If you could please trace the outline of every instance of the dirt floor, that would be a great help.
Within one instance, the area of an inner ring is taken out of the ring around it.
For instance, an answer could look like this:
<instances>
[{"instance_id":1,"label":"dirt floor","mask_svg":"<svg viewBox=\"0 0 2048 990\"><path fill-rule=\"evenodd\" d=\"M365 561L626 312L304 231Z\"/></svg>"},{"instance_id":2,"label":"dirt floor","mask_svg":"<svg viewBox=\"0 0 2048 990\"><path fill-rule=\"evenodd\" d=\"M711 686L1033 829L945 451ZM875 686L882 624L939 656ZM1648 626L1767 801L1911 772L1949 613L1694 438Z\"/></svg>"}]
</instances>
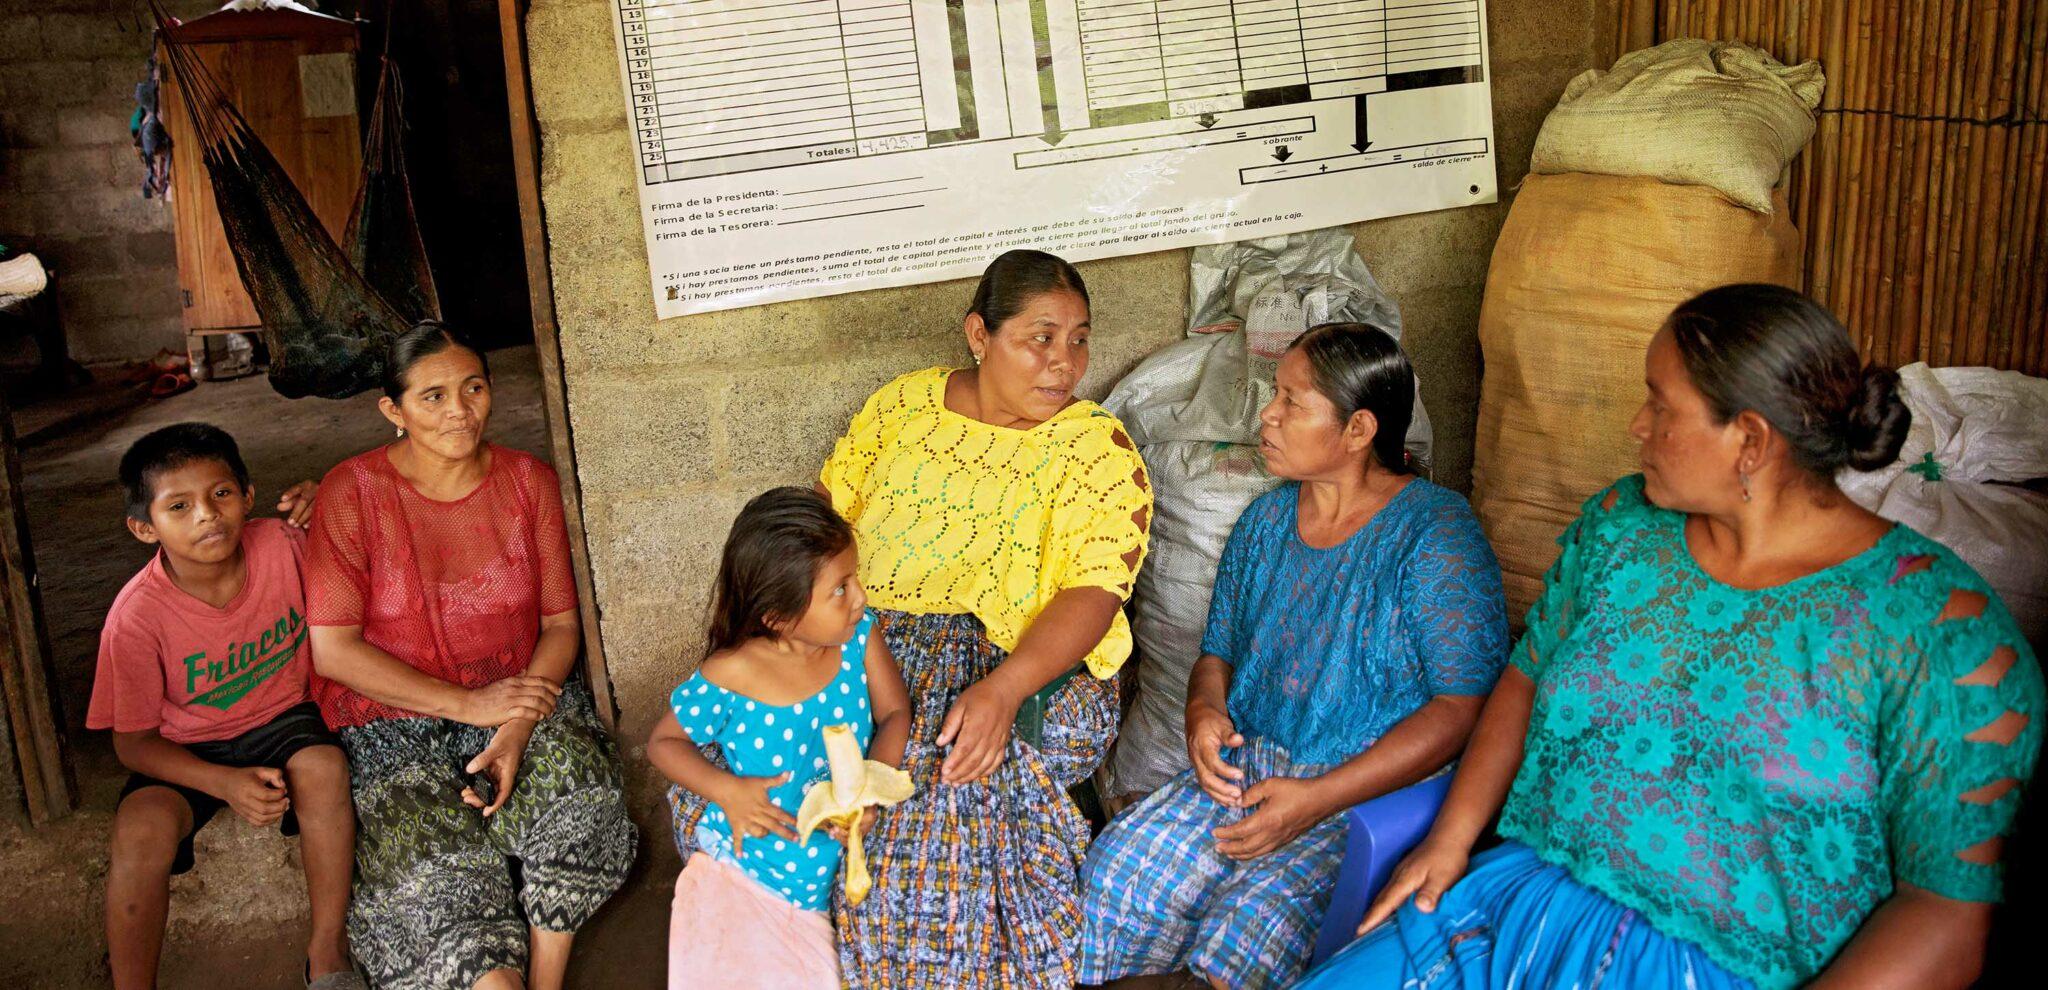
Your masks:
<instances>
[{"instance_id":1,"label":"dirt floor","mask_svg":"<svg viewBox=\"0 0 2048 990\"><path fill-rule=\"evenodd\" d=\"M101 916L107 832L118 788L125 777L103 732L83 732L101 620L114 596L150 553L122 527L122 498L114 478L118 459L130 442L157 427L188 420L209 421L235 434L261 500L302 479L318 479L336 462L390 438L390 427L377 412L374 394L340 401L283 399L260 377L209 384L159 402L139 402L105 386L16 411L29 517L58 674L57 681L81 792L80 810L58 823L34 831L0 820L0 986L13 990L107 986ZM216 990L226 978L238 989L300 987L305 905L295 840L259 831L224 813L199 834L197 869L173 882L172 917L160 985L171 990ZM573 985L592 988L659 987L664 979L667 885L651 879L646 868L586 931ZM529 346L491 353L496 393L489 436L494 442L548 455L534 351Z\"/></svg>"}]
</instances>

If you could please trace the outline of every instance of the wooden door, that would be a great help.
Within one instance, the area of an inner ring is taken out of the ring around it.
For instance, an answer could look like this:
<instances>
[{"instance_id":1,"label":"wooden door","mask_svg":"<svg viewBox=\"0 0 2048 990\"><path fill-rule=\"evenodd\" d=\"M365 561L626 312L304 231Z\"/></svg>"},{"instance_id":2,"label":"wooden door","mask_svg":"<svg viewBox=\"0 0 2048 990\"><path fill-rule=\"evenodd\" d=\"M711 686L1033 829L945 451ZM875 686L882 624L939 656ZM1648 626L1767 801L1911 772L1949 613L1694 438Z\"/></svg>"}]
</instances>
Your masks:
<instances>
[{"instance_id":1,"label":"wooden door","mask_svg":"<svg viewBox=\"0 0 2048 990\"><path fill-rule=\"evenodd\" d=\"M322 23L312 31L271 20L272 27L249 25L238 38L219 26L207 36L208 23L224 18L253 18L258 15L220 13L173 30L182 39L195 35L190 47L293 180L324 227L339 241L359 182L361 157L353 63L356 45L353 26L341 21L344 31ZM191 332L253 328L261 323L242 283L221 223L193 125L165 57L166 74L160 103L173 144L173 199L185 328ZM346 82L335 79L345 61Z\"/></svg>"}]
</instances>

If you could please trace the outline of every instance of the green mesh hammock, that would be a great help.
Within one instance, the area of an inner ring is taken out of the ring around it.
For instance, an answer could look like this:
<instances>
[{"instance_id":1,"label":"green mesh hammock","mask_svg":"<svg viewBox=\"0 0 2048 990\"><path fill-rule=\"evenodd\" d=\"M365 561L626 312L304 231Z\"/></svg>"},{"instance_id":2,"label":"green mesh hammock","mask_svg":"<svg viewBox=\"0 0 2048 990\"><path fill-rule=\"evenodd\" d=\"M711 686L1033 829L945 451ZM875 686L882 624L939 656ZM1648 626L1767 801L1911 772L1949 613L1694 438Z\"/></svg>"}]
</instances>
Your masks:
<instances>
[{"instance_id":1,"label":"green mesh hammock","mask_svg":"<svg viewBox=\"0 0 2048 990\"><path fill-rule=\"evenodd\" d=\"M274 390L287 397L345 398L379 385L386 341L420 319L439 316L439 303L415 216L402 151L402 90L396 66L384 57L364 140L362 174L343 238L346 247L332 239L291 179L195 52L163 35L168 16L153 3L159 32L195 131L236 267L258 314L269 355L268 376Z\"/></svg>"}]
</instances>

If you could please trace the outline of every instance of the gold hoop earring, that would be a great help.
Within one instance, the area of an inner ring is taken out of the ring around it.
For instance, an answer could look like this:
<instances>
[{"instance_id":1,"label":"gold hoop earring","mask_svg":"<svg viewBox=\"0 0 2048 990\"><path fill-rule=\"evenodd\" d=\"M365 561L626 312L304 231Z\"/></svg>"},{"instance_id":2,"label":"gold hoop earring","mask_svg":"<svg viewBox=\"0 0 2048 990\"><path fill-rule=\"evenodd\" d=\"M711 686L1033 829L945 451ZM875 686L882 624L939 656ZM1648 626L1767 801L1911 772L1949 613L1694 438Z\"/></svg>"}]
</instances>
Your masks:
<instances>
[{"instance_id":1,"label":"gold hoop earring","mask_svg":"<svg viewBox=\"0 0 2048 990\"><path fill-rule=\"evenodd\" d=\"M1742 501L1746 503L1751 502L1752 498L1750 487L1750 478L1747 472L1740 472L1739 470L1738 474L1742 495Z\"/></svg>"}]
</instances>

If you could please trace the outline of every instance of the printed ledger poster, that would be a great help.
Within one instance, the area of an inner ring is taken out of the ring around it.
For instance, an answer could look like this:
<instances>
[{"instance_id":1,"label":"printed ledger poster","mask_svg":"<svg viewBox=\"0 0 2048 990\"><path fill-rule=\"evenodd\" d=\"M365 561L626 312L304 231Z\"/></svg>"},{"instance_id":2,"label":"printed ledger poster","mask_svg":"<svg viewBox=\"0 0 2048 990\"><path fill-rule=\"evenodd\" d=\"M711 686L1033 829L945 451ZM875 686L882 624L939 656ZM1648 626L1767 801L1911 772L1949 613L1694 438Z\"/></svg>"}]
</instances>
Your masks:
<instances>
[{"instance_id":1,"label":"printed ledger poster","mask_svg":"<svg viewBox=\"0 0 2048 990\"><path fill-rule=\"evenodd\" d=\"M657 312L662 317L974 275L1001 250L1028 245L1082 260L1263 236L1495 200L1485 0L612 0Z\"/></svg>"}]
</instances>

